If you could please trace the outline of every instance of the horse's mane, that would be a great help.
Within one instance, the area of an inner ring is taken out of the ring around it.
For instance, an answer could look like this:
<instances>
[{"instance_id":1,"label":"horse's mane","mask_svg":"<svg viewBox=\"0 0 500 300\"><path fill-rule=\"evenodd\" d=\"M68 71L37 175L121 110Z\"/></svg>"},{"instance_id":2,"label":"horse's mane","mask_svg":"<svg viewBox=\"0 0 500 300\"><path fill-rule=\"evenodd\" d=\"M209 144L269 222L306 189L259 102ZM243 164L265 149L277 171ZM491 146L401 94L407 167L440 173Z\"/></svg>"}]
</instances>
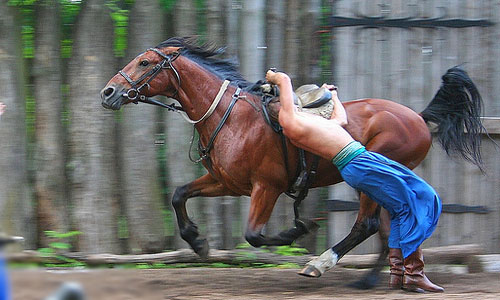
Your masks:
<instances>
[{"instance_id":1,"label":"horse's mane","mask_svg":"<svg viewBox=\"0 0 500 300\"><path fill-rule=\"evenodd\" d=\"M236 58L228 59L224 59L215 57L225 53L225 49L218 47L213 43L199 44L197 37L172 37L156 46L157 48L172 47L182 47L181 54L192 60L223 80L227 80L231 81L231 84L238 86L245 90L256 93L256 84L247 81L239 72L239 65Z\"/></svg>"}]
</instances>

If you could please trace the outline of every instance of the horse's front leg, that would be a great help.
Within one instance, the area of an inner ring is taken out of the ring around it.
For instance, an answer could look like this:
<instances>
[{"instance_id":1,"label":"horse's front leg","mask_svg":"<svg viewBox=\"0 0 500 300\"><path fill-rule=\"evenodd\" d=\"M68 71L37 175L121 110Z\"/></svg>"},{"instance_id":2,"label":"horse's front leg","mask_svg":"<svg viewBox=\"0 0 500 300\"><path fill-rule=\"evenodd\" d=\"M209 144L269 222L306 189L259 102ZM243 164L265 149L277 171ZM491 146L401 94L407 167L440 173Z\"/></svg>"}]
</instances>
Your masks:
<instances>
[{"instance_id":1,"label":"horse's front leg","mask_svg":"<svg viewBox=\"0 0 500 300\"><path fill-rule=\"evenodd\" d=\"M296 226L290 229L281 232L277 235L273 236L265 236L261 234L263 227L268 221L271 215L277 199L282 192L281 190L271 186L260 184L255 184L251 194L251 203L246 232L245 237L248 242L254 247L267 246L272 246L289 245L299 237L307 233L317 225L313 222L302 221L296 220Z\"/></svg>"},{"instance_id":2,"label":"horse's front leg","mask_svg":"<svg viewBox=\"0 0 500 300\"><path fill-rule=\"evenodd\" d=\"M348 236L331 248L326 251L317 258L308 263L298 274L311 277L319 277L326 271L334 267L338 261L342 257L356 246L378 231L379 227L379 221L380 207L365 194L361 192L360 199L360 209L355 223Z\"/></svg>"},{"instance_id":3,"label":"horse's front leg","mask_svg":"<svg viewBox=\"0 0 500 300\"><path fill-rule=\"evenodd\" d=\"M186 201L190 198L200 196L200 197L231 196L237 196L229 190L223 185L212 177L209 173L192 182L180 187L176 188L175 192L172 199L172 204L177 217L177 220L181 236L201 258L205 258L208 256L209 246L207 240L200 237L196 224L189 219L186 207Z\"/></svg>"}]
</instances>

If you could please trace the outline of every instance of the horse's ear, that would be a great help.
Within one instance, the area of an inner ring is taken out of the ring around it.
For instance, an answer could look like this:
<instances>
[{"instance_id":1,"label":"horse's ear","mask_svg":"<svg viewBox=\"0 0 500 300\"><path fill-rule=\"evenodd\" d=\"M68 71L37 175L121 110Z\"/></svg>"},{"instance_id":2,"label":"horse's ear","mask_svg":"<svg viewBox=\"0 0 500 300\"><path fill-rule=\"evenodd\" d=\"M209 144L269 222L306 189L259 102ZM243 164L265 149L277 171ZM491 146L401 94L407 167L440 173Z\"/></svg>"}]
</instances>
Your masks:
<instances>
[{"instance_id":1,"label":"horse's ear","mask_svg":"<svg viewBox=\"0 0 500 300\"><path fill-rule=\"evenodd\" d=\"M180 52L183 49L185 48L181 47L167 47L163 49L166 53L164 53L168 55L176 52Z\"/></svg>"}]
</instances>

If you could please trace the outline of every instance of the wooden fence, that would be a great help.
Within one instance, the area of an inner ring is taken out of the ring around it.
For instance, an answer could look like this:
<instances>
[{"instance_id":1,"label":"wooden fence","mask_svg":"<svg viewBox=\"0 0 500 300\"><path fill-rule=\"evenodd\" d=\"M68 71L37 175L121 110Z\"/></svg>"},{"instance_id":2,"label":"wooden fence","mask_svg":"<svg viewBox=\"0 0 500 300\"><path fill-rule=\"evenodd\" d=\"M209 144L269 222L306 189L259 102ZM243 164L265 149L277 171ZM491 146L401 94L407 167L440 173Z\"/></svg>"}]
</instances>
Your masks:
<instances>
[{"instance_id":1,"label":"wooden fence","mask_svg":"<svg viewBox=\"0 0 500 300\"><path fill-rule=\"evenodd\" d=\"M416 171L437 190L446 205L435 234L423 245L430 246L476 243L483 245L488 252L497 252L500 247L500 152L493 142L500 144L500 102L497 97L500 90L499 79L500 63L498 59L500 50L497 37L500 32L500 3L495 1L347 1L336 1L335 17L330 20L333 37L334 79L339 88L339 95L342 100L370 97L389 99L408 106L418 112L423 110L441 84L441 77L448 68L462 64L478 87L483 97L485 106L483 122L491 137L483 136L482 150L487 173L482 175L478 168L457 158L451 158L446 155L436 140L427 157ZM358 212L350 210L329 212L328 225L329 244L339 241L350 229ZM355 193L343 184L330 188L330 199L355 200ZM377 250L377 238L372 238L353 250L353 254L372 252Z\"/></svg>"}]
</instances>

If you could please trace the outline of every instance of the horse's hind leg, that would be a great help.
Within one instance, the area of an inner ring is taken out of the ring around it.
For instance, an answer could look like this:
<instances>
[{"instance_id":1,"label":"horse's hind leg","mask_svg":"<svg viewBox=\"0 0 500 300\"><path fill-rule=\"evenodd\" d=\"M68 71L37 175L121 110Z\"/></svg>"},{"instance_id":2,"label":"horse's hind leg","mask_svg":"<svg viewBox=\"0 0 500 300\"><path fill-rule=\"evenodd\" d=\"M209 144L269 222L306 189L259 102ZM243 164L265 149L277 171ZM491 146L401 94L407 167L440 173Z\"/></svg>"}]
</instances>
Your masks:
<instances>
[{"instance_id":1,"label":"horse's hind leg","mask_svg":"<svg viewBox=\"0 0 500 300\"><path fill-rule=\"evenodd\" d=\"M380 207L365 194L361 192L360 199L360 208L356 222L347 237L337 244L323 253L320 257L308 263L299 273L301 275L311 277L320 277L325 271L334 267L338 261L342 257L356 246L378 231L379 227L379 219Z\"/></svg>"},{"instance_id":2,"label":"horse's hind leg","mask_svg":"<svg viewBox=\"0 0 500 300\"><path fill-rule=\"evenodd\" d=\"M380 214L380 221L379 234L381 245L381 249L378 257L373 268L371 269L369 273L364 276L359 280L349 285L352 287L360 289L369 289L374 288L379 281L380 277L380 273L383 267L387 266L387 257L389 252L388 241L388 237L390 233L390 215L388 211L382 208Z\"/></svg>"},{"instance_id":3,"label":"horse's hind leg","mask_svg":"<svg viewBox=\"0 0 500 300\"><path fill-rule=\"evenodd\" d=\"M175 192L172 199L172 204L176 214L181 237L185 240L200 257L205 258L207 257L209 248L207 240L200 237L196 224L189 219L186 208L186 202L189 198L198 196L203 197L210 197L230 195L235 195L224 186L213 178L209 173L192 182L180 187L176 188Z\"/></svg>"}]
</instances>

